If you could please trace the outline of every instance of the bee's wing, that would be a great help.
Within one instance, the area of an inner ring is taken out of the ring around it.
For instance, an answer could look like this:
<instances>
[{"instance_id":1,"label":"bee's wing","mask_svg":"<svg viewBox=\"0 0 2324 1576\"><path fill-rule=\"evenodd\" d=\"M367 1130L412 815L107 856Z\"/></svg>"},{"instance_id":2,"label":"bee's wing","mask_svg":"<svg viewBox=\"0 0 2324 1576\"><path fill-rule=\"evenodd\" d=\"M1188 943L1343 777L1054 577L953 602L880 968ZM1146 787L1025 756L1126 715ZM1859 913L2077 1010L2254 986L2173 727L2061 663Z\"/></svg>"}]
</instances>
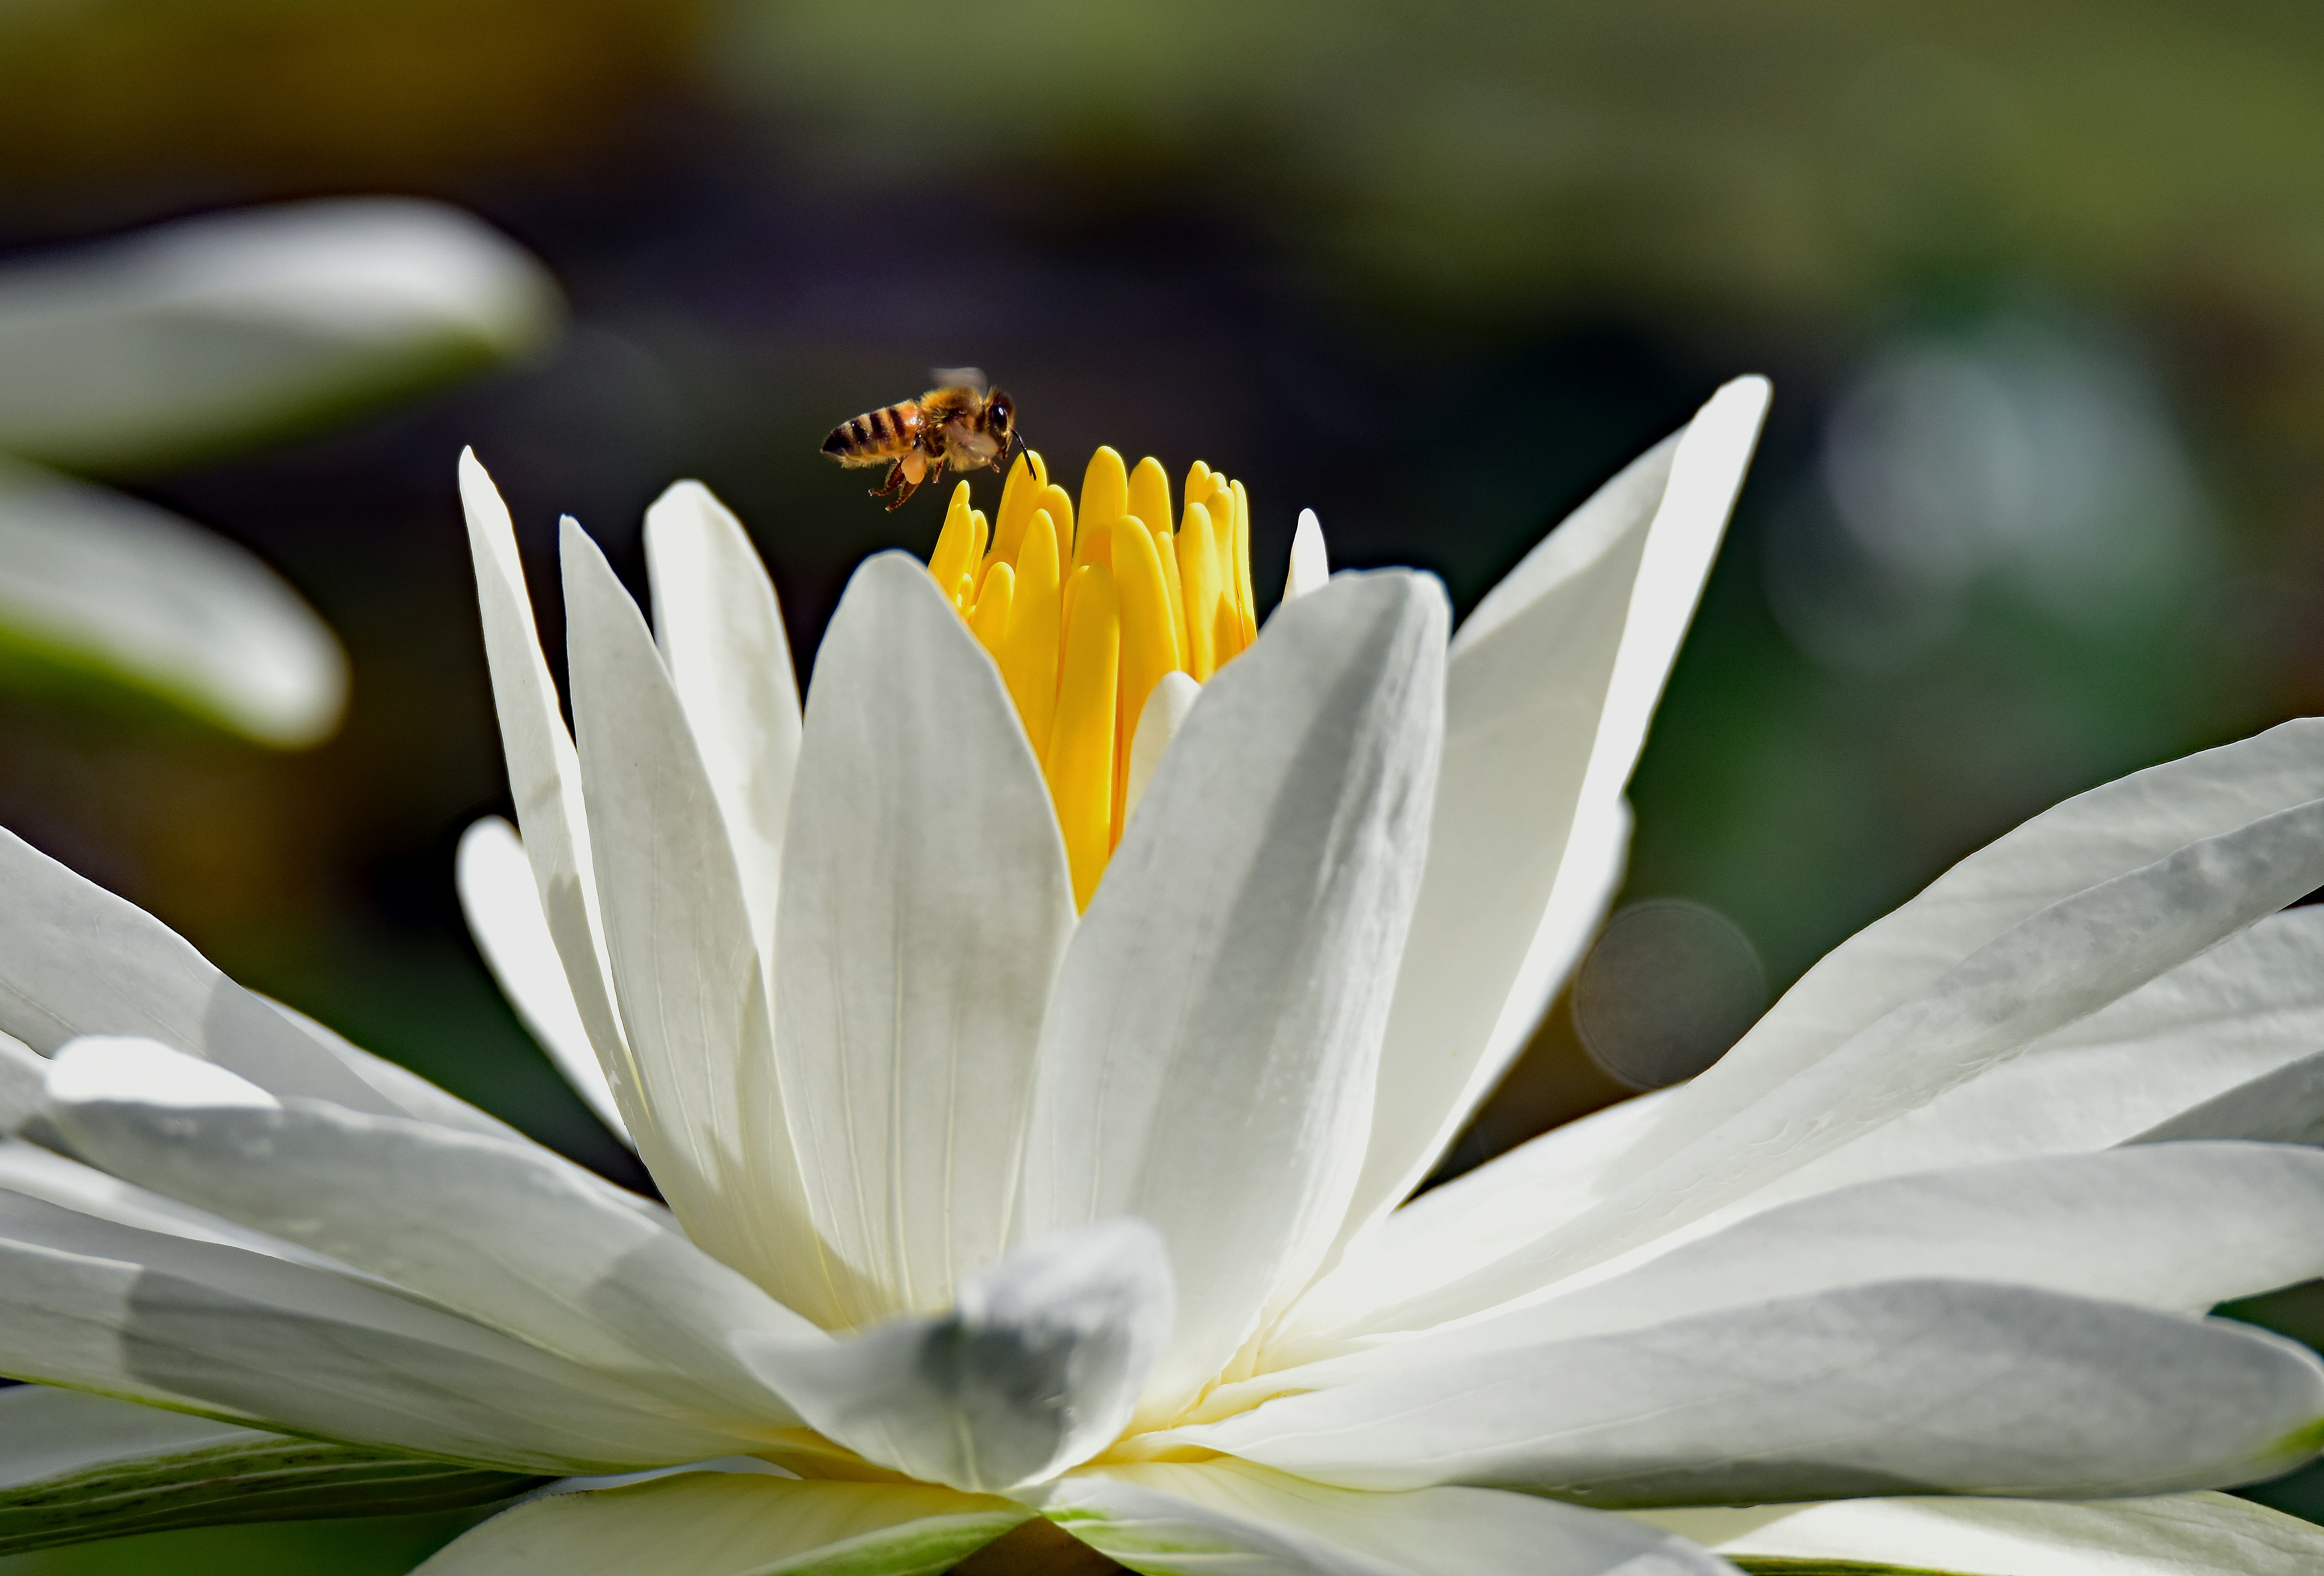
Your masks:
<instances>
[{"instance_id":1,"label":"bee's wing","mask_svg":"<svg viewBox=\"0 0 2324 1576\"><path fill-rule=\"evenodd\" d=\"M966 387L982 395L989 390L989 381L982 368L973 366L934 367L930 375L938 388Z\"/></svg>"}]
</instances>

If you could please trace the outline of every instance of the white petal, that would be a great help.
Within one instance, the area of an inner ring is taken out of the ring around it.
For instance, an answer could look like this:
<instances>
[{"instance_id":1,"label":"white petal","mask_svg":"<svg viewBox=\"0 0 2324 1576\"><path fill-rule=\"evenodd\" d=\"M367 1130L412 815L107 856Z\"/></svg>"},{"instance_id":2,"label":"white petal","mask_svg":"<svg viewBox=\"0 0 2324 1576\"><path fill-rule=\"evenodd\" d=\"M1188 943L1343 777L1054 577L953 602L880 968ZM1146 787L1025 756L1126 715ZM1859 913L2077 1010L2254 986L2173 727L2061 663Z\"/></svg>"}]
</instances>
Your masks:
<instances>
[{"instance_id":1,"label":"white petal","mask_svg":"<svg viewBox=\"0 0 2324 1576\"><path fill-rule=\"evenodd\" d=\"M0 833L0 1028L45 1055L81 1034L143 1035L210 1061L280 1097L302 1096L385 1114L398 1108L263 999L235 984L158 921L30 848L9 832Z\"/></svg>"},{"instance_id":2,"label":"white petal","mask_svg":"<svg viewBox=\"0 0 2324 1576\"><path fill-rule=\"evenodd\" d=\"M2324 1532L2307 1521L2227 1495L2206 1492L2084 1504L1965 1497L1851 1499L1822 1504L1743 1508L1689 1508L1632 1513L1634 1518L1678 1533L1733 1557L1867 1567L1936 1568L1996 1576L2309 1576L2324 1567Z\"/></svg>"},{"instance_id":3,"label":"white petal","mask_svg":"<svg viewBox=\"0 0 2324 1576\"><path fill-rule=\"evenodd\" d=\"M640 1080L643 1109L624 1112L659 1185L694 1239L822 1324L833 1321L840 1307L832 1263L815 1238L777 1085L767 988L731 844L688 724L642 618L592 542L567 520L563 542L574 712L597 882L622 1019Z\"/></svg>"},{"instance_id":4,"label":"white petal","mask_svg":"<svg viewBox=\"0 0 2324 1576\"><path fill-rule=\"evenodd\" d=\"M1340 1263L1305 1293L1287 1316L1281 1349L1295 1353L1305 1330L1364 1332L1376 1314L1408 1299L1415 1286L1444 1284L1489 1265L1589 1204L1591 1179L1633 1141L1655 1108L1673 1090L1646 1093L1562 1126L1413 1199L1352 1239Z\"/></svg>"},{"instance_id":5,"label":"white petal","mask_svg":"<svg viewBox=\"0 0 2324 1576\"><path fill-rule=\"evenodd\" d=\"M1328 580L1330 571L1328 553L1318 517L1313 509L1303 509L1299 515L1290 554L1282 601L1288 602L1319 589Z\"/></svg>"},{"instance_id":6,"label":"white petal","mask_svg":"<svg viewBox=\"0 0 2324 1576\"><path fill-rule=\"evenodd\" d=\"M2292 1342L2239 1324L2197 1320L2016 1286L1928 1280L1891 1282L1702 1314L1655 1326L1406 1369L1340 1387L1278 1399L1228 1421L1154 1436L1152 1446L1203 1445L1346 1488L1401 1488L1450 1481L1517 1487L1602 1506L1767 1502L1899 1491L2096 1497L2230 1485L2276 1476L2310 1457L2324 1419L2324 1364Z\"/></svg>"},{"instance_id":7,"label":"white petal","mask_svg":"<svg viewBox=\"0 0 2324 1576\"><path fill-rule=\"evenodd\" d=\"M1877 1177L2034 1154L2091 1151L2136 1140L2206 1102L2301 1061L2324 1043L2324 907L2304 906L2270 916L2077 1023L2043 1036L2022 1054L1738 1201L1733 1209L1750 1210ZM2271 1137L2221 1130L2201 1136Z\"/></svg>"},{"instance_id":8,"label":"white petal","mask_svg":"<svg viewBox=\"0 0 2324 1576\"><path fill-rule=\"evenodd\" d=\"M778 1066L816 1227L862 1284L848 1323L949 1305L962 1277L997 1257L1009 1238L1042 1016L1076 915L1068 865L1043 778L996 669L918 560L890 553L866 561L854 575L819 649L793 801L792 835L782 879L776 1000Z\"/></svg>"},{"instance_id":9,"label":"white petal","mask_svg":"<svg viewBox=\"0 0 2324 1576\"><path fill-rule=\"evenodd\" d=\"M1745 377L1722 388L1685 430L1629 467L1578 510L1485 598L1454 639L1448 663L1444 761L1431 831L1427 868L1383 1050L1370 1145L1347 1228L1351 1233L1402 1201L1422 1180L1522 1045L1580 950L1618 872L1627 833L1616 809L1740 487L1769 395L1765 380Z\"/></svg>"},{"instance_id":10,"label":"white petal","mask_svg":"<svg viewBox=\"0 0 2324 1576\"><path fill-rule=\"evenodd\" d=\"M2064 802L1962 861L1904 906L1858 933L1812 968L1735 1047L1664 1108L1653 1132L1623 1166L1631 1177L1692 1145L1702 1134L1832 1052L1881 1017L1932 988L1947 972L2049 906L2324 795L2324 719L2302 719L2246 740L2153 767Z\"/></svg>"},{"instance_id":11,"label":"white petal","mask_svg":"<svg viewBox=\"0 0 2324 1576\"><path fill-rule=\"evenodd\" d=\"M1559 1295L1282 1376L1274 1382L1306 1387L1393 1368L1640 1327L1716 1309L1882 1281L1929 1277L2006 1283L2188 1313L2324 1275L2324 1241L2312 1227L2324 1214L2324 1153L2263 1143L2186 1143L2000 1163L1868 1182L1774 1208L1726 1228Z\"/></svg>"},{"instance_id":12,"label":"white petal","mask_svg":"<svg viewBox=\"0 0 2324 1576\"><path fill-rule=\"evenodd\" d=\"M120 683L264 744L292 749L318 743L337 728L348 689L346 661L336 636L300 596L257 557L222 537L142 500L8 460L0 460L0 625L26 653Z\"/></svg>"},{"instance_id":13,"label":"white petal","mask_svg":"<svg viewBox=\"0 0 2324 1576\"><path fill-rule=\"evenodd\" d=\"M271 434L328 409L346 409L526 350L546 338L560 315L556 287L538 263L499 234L456 209L406 199L367 198L284 204L191 219L0 270L0 449L79 467L153 463Z\"/></svg>"},{"instance_id":14,"label":"white petal","mask_svg":"<svg viewBox=\"0 0 2324 1576\"><path fill-rule=\"evenodd\" d=\"M771 974L771 940L783 840L801 734L801 712L792 660L771 580L740 523L700 482L682 481L667 489L647 512L644 534L657 638L712 783L733 848L759 945Z\"/></svg>"},{"instance_id":15,"label":"white petal","mask_svg":"<svg viewBox=\"0 0 2324 1576\"><path fill-rule=\"evenodd\" d=\"M609 1128L626 1141L628 1135L609 1082L592 1046L544 913L532 872L517 833L505 820L494 815L478 820L464 831L456 854L456 885L471 935L504 995L557 1069Z\"/></svg>"},{"instance_id":16,"label":"white petal","mask_svg":"<svg viewBox=\"0 0 2324 1576\"><path fill-rule=\"evenodd\" d=\"M450 1132L410 1119L364 1117L306 1101L261 1107L156 1094L171 1081L156 1064L175 1053L130 1042L78 1042L49 1080L54 1119L78 1153L120 1177L386 1279L585 1366L621 1376L742 1433L795 1426L799 1419L736 1358L732 1340L744 1331L796 1339L816 1335L813 1327L684 1238L660 1212L538 1145ZM179 1056L180 1065L218 1079L220 1070Z\"/></svg>"},{"instance_id":17,"label":"white petal","mask_svg":"<svg viewBox=\"0 0 2324 1576\"><path fill-rule=\"evenodd\" d=\"M1305 1283L1333 1237L1359 1166L1393 960L1399 954L1417 878L1440 737L1444 599L1432 580L1395 573L1337 576L1326 589L1277 611L1255 647L1212 680L1157 773L1074 937L1046 1026L1026 1174L1026 1229L1034 1235L1122 1213L1152 1220L1167 1238L1179 1294L1178 1330L1150 1399L1160 1406L1205 1383L1255 1329L1272 1299Z\"/></svg>"},{"instance_id":18,"label":"white petal","mask_svg":"<svg viewBox=\"0 0 2324 1576\"><path fill-rule=\"evenodd\" d=\"M41 1116L47 1061L14 1036L0 1032L0 1138L17 1134Z\"/></svg>"},{"instance_id":19,"label":"white petal","mask_svg":"<svg viewBox=\"0 0 2324 1576\"><path fill-rule=\"evenodd\" d=\"M2319 1052L2239 1084L2125 1141L2137 1145L2208 1139L2246 1138L2272 1144L2313 1145L2324 1141L2324 1052Z\"/></svg>"},{"instance_id":20,"label":"white petal","mask_svg":"<svg viewBox=\"0 0 2324 1576\"><path fill-rule=\"evenodd\" d=\"M1029 1516L1022 1506L927 1485L790 1480L754 1473L689 1472L626 1487L538 1497L503 1512L461 1536L420 1566L413 1576L634 1576L682 1570L688 1576L936 1576Z\"/></svg>"},{"instance_id":21,"label":"white petal","mask_svg":"<svg viewBox=\"0 0 2324 1576\"><path fill-rule=\"evenodd\" d=\"M210 1212L140 1187L31 1142L0 1142L0 1191L53 1204L77 1213L152 1232L235 1247L254 1253L340 1272L346 1267L282 1239L239 1225Z\"/></svg>"},{"instance_id":22,"label":"white petal","mask_svg":"<svg viewBox=\"0 0 2324 1576\"><path fill-rule=\"evenodd\" d=\"M581 1019L627 1127L650 1171L678 1163L655 1132L640 1130L647 1098L618 1016L591 851L578 759L541 651L509 513L473 451L463 451L457 472L478 590L482 626L512 796L544 914Z\"/></svg>"},{"instance_id":23,"label":"white petal","mask_svg":"<svg viewBox=\"0 0 2324 1576\"><path fill-rule=\"evenodd\" d=\"M624 1384L375 1284L240 1248L134 1228L0 1191L0 1374L210 1414L235 1422L483 1465L557 1474L703 1460L750 1448L744 1441Z\"/></svg>"},{"instance_id":24,"label":"white petal","mask_svg":"<svg viewBox=\"0 0 2324 1576\"><path fill-rule=\"evenodd\" d=\"M265 1003L387 1103L390 1111L457 1130L508 1139L521 1139L516 1129L397 1064L356 1046L327 1026L281 1002L261 997Z\"/></svg>"},{"instance_id":25,"label":"white petal","mask_svg":"<svg viewBox=\"0 0 2324 1576\"><path fill-rule=\"evenodd\" d=\"M1597 1180L1603 1191L1596 1207L1465 1280L1423 1293L1397 1313L1397 1328L1419 1328L1535 1292L1554 1279L1713 1215L2019 1052L2042 1036L2122 997L2324 881L2324 799L2261 817L2048 905L1995 939L1824 1058L1796 1071L1676 1153L1664 1153L1665 1136L1699 1120L1701 1078L1660 1106L1646 1136Z\"/></svg>"},{"instance_id":26,"label":"white petal","mask_svg":"<svg viewBox=\"0 0 2324 1576\"><path fill-rule=\"evenodd\" d=\"M209 1419L73 1391L28 1385L0 1390L0 1488L11 1488L143 1456L243 1443L279 1437Z\"/></svg>"},{"instance_id":27,"label":"white petal","mask_svg":"<svg viewBox=\"0 0 2324 1576\"><path fill-rule=\"evenodd\" d=\"M1142 709L1133 738L1125 780L1125 820L1136 811L1157 769L1200 693L1201 685L1185 672L1172 671L1158 681Z\"/></svg>"},{"instance_id":28,"label":"white petal","mask_svg":"<svg viewBox=\"0 0 2324 1576\"><path fill-rule=\"evenodd\" d=\"M894 1321L837 1344L746 1341L771 1378L819 1432L883 1466L966 1490L999 1492L1046 1479L1097 1451L1119 1435L1168 1335L1172 1312L1170 1273L1159 1236L1141 1220L1115 1220L1047 1238L1019 1250L965 1282L951 1312Z\"/></svg>"},{"instance_id":29,"label":"white petal","mask_svg":"<svg viewBox=\"0 0 2324 1576\"><path fill-rule=\"evenodd\" d=\"M1042 1508L1082 1541L1133 1570L1158 1576L1204 1576L1228 1570L1239 1576L1712 1576L1731 1567L1676 1537L1651 1535L1637 1522L1522 1495L1458 1487L1379 1495L1332 1488L1225 1458L1199 1464L1127 1464L1064 1479L1041 1495Z\"/></svg>"}]
</instances>

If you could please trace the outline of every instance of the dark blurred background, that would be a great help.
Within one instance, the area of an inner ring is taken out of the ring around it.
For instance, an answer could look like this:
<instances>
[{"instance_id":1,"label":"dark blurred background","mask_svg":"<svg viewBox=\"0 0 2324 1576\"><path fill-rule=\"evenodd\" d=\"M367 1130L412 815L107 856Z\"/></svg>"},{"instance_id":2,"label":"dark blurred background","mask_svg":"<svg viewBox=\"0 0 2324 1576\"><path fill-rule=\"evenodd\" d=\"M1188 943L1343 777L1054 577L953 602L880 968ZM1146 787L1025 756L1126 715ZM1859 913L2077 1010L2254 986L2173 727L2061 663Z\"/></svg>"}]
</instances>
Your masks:
<instances>
[{"instance_id":1,"label":"dark blurred background","mask_svg":"<svg viewBox=\"0 0 2324 1576\"><path fill-rule=\"evenodd\" d=\"M571 328L545 357L424 404L240 459L107 477L255 549L340 632L355 674L345 728L310 752L275 754L147 711L0 695L0 823L163 917L224 967L595 1164L624 1163L503 1007L463 932L449 876L457 832L505 802L453 477L472 443L510 497L536 587L552 586L556 515L576 515L641 591L641 511L675 477L700 477L742 514L774 570L798 650L810 653L845 572L868 550L930 545L941 500L886 515L815 450L835 419L918 390L932 365L981 364L1016 395L1030 439L1072 477L1096 442L1246 477L1254 500L1255 582L1277 587L1298 508L1319 511L1338 564L1425 564L1465 609L1566 510L1738 372L1770 374L1777 396L1763 450L1639 769L1623 978L1654 980L1646 1017L1708 1056L1827 948L2028 813L2116 774L2319 709L2324 616L2324 13L2281 0L2019 0L1873 7L1807 0L973 5L630 0L23 0L0 6L0 250L13 256L231 205L365 191L436 196L478 213L542 258L569 298ZM1564 1002L1462 1153L1472 1160L1609 1099L1658 1060L1590 1053ZM189 1534L169 1544L172 1569L403 1568L405 1531ZM538 607L552 653L562 633L553 594Z\"/></svg>"}]
</instances>

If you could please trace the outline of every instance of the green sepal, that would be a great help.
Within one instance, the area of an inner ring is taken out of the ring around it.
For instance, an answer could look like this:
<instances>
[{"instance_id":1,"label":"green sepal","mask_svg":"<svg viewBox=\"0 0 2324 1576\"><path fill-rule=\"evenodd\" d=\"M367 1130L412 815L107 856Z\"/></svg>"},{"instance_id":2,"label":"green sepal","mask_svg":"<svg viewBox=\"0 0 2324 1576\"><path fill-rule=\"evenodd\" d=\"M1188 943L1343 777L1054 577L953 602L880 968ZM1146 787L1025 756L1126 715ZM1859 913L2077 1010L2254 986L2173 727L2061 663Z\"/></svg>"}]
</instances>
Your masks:
<instances>
[{"instance_id":1,"label":"green sepal","mask_svg":"<svg viewBox=\"0 0 2324 1576\"><path fill-rule=\"evenodd\" d=\"M521 1495L549 1479L367 1451L291 1437L260 1435L250 1440L103 1464L0 1489L0 1555L133 1534L220 1524L411 1514L484 1505Z\"/></svg>"},{"instance_id":2,"label":"green sepal","mask_svg":"<svg viewBox=\"0 0 2324 1576\"><path fill-rule=\"evenodd\" d=\"M1729 1554L1724 1557L1750 1576L1975 1576L1975 1573L1953 1571L1936 1568L1902 1565L1881 1562L1807 1557L1739 1554Z\"/></svg>"}]
</instances>

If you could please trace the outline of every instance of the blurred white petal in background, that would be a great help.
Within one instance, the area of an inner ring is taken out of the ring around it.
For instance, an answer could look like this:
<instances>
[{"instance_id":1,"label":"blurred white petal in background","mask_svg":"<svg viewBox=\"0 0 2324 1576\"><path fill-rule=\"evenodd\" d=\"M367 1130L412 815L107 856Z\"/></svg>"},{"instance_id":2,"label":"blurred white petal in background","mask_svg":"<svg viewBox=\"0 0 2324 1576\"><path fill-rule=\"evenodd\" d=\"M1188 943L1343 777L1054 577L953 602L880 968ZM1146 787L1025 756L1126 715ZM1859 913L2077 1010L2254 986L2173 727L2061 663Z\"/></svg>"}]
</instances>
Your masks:
<instances>
[{"instance_id":1,"label":"blurred white petal in background","mask_svg":"<svg viewBox=\"0 0 2324 1576\"><path fill-rule=\"evenodd\" d=\"M346 663L334 634L292 589L248 551L165 511L113 490L84 484L21 462L0 459L0 648L14 657L106 678L182 708L263 744L292 748L317 742L333 730L344 708L347 684Z\"/></svg>"},{"instance_id":2,"label":"blurred white petal in background","mask_svg":"<svg viewBox=\"0 0 2324 1576\"><path fill-rule=\"evenodd\" d=\"M0 268L0 450L79 469L157 465L318 423L349 410L503 360L540 345L558 325L561 298L545 268L516 245L461 210L414 199L365 198L311 201L209 215Z\"/></svg>"},{"instance_id":3,"label":"blurred white petal in background","mask_svg":"<svg viewBox=\"0 0 2324 1576\"><path fill-rule=\"evenodd\" d=\"M158 507L42 469L151 469L311 430L540 348L560 326L562 300L546 268L513 243L463 211L427 200L377 197L318 200L224 212L0 265L0 681L59 670L122 684L265 745L294 748L319 742L336 728L346 700L347 663L332 632L294 590L248 552Z\"/></svg>"}]
</instances>

